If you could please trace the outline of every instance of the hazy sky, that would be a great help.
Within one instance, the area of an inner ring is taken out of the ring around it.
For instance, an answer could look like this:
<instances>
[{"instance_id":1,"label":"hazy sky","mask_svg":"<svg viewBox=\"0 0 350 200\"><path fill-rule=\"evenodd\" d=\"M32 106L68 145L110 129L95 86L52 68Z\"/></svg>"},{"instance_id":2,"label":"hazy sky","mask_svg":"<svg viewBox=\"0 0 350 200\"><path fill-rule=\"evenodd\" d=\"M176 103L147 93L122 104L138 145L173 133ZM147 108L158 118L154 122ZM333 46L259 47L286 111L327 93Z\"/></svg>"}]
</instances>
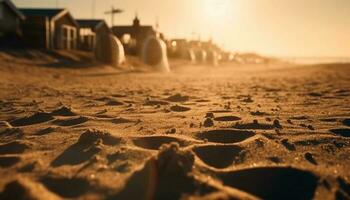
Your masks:
<instances>
[{"instance_id":1,"label":"hazy sky","mask_svg":"<svg viewBox=\"0 0 350 200\"><path fill-rule=\"evenodd\" d=\"M158 17L161 31L169 38L196 38L207 39L211 37L221 46L226 49L244 52L248 51L277 56L327 56L350 57L350 0L95 0L95 18L105 18L110 24L110 17L102 14L112 6L124 9L126 11L115 18L115 24L130 24L136 11L141 19L141 24L155 25ZM92 18L92 4L93 0L58 0L58 6L69 8L75 18ZM56 7L57 0L12 0L19 7Z\"/></svg>"}]
</instances>

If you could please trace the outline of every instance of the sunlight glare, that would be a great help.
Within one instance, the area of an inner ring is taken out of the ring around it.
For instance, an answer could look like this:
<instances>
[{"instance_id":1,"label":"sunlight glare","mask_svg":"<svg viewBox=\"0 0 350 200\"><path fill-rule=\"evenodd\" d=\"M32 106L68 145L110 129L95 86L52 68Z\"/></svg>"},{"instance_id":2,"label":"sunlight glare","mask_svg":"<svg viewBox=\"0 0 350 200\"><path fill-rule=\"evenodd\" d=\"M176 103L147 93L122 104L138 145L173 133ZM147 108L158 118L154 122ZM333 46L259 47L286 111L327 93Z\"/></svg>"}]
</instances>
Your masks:
<instances>
[{"instance_id":1,"label":"sunlight glare","mask_svg":"<svg viewBox=\"0 0 350 200\"><path fill-rule=\"evenodd\" d=\"M202 10L204 15L206 15L206 17L205 19L209 18L210 22L220 23L225 21L229 20L233 11L232 8L233 10L232 0L219 0L221 1L215 0L202 0Z\"/></svg>"}]
</instances>

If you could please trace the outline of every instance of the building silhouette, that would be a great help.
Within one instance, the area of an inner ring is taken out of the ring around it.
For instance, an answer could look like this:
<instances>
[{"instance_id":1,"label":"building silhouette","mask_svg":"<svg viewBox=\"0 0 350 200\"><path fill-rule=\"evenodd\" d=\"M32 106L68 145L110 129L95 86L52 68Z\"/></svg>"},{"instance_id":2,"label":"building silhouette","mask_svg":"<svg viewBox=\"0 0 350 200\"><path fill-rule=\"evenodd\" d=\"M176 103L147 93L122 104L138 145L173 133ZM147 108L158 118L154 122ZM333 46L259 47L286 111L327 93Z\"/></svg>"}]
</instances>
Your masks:
<instances>
[{"instance_id":1,"label":"building silhouette","mask_svg":"<svg viewBox=\"0 0 350 200\"><path fill-rule=\"evenodd\" d=\"M79 24L78 24L67 9L35 8L23 8L19 10L26 16L26 20L22 23L23 37L26 44L32 47L42 48L47 49L67 49L65 50L77 49Z\"/></svg>"},{"instance_id":2,"label":"building silhouette","mask_svg":"<svg viewBox=\"0 0 350 200\"><path fill-rule=\"evenodd\" d=\"M137 15L136 15L131 26L114 26L112 27L112 31L121 41L125 49L126 53L134 55L138 55L140 52L143 44L145 40L148 36L152 35L156 36L157 32L152 26L148 25L147 26L141 25L140 20Z\"/></svg>"},{"instance_id":3,"label":"building silhouette","mask_svg":"<svg viewBox=\"0 0 350 200\"><path fill-rule=\"evenodd\" d=\"M25 17L23 13L17 9L15 5L9 0L0 0L0 39L1 45L5 45L13 46L13 44L17 42L18 37L21 36L22 31L21 30L20 25L25 19Z\"/></svg>"},{"instance_id":4,"label":"building silhouette","mask_svg":"<svg viewBox=\"0 0 350 200\"><path fill-rule=\"evenodd\" d=\"M82 50L91 51L95 50L96 42L98 38L108 34L112 32L111 31L104 19L78 19L76 20L79 25L79 36L80 34L79 41L79 48Z\"/></svg>"}]
</instances>

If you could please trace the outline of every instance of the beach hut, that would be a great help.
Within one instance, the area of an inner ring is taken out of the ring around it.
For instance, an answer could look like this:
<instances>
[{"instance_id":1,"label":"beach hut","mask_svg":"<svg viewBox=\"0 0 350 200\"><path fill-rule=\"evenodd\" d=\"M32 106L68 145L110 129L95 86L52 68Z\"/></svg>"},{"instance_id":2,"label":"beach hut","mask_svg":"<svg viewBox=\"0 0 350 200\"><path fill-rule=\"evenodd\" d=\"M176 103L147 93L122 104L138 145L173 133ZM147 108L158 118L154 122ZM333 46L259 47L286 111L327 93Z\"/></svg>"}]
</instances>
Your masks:
<instances>
[{"instance_id":1,"label":"beach hut","mask_svg":"<svg viewBox=\"0 0 350 200\"><path fill-rule=\"evenodd\" d=\"M0 37L14 36L22 34L21 33L20 26L21 20L22 22L25 18L25 17L22 12L19 11L13 3L9 0L0 0Z\"/></svg>"},{"instance_id":2,"label":"beach hut","mask_svg":"<svg viewBox=\"0 0 350 200\"><path fill-rule=\"evenodd\" d=\"M23 12L26 17L22 27L24 41L29 45L33 47L43 48L48 49L60 49L71 50L77 48L78 38L78 34L79 26L67 9L52 9L24 8L19 11Z\"/></svg>"},{"instance_id":3,"label":"beach hut","mask_svg":"<svg viewBox=\"0 0 350 200\"><path fill-rule=\"evenodd\" d=\"M96 39L104 35L107 35L111 33L110 29L105 21L106 20L98 19L78 19L76 20L79 25L79 48L83 50L91 51L95 51L94 50L96 46Z\"/></svg>"}]
</instances>

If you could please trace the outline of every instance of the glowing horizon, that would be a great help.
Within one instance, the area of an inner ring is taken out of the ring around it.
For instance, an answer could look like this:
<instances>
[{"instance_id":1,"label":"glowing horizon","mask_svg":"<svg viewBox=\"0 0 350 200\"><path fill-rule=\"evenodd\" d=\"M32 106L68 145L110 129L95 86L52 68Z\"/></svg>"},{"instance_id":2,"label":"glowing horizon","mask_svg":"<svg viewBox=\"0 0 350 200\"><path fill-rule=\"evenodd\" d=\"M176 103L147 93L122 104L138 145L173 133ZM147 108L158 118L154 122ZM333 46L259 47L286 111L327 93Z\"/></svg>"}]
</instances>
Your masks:
<instances>
[{"instance_id":1,"label":"glowing horizon","mask_svg":"<svg viewBox=\"0 0 350 200\"><path fill-rule=\"evenodd\" d=\"M189 39L200 38L204 40L211 38L224 49L241 52L254 52L266 55L298 57L350 57L350 12L348 12L350 1L346 0L335 0L331 1L325 0L288 0L284 1L272 0L158 0L141 1L137 0L95 0L95 8L91 9L93 0L60 0L58 7L67 7L75 18L91 18L94 12L95 18L103 18L110 24L110 17L103 13L113 5L126 11L115 17L115 24L131 24L136 11L141 19L141 24L155 25L158 18L161 30L167 38L185 38ZM40 0L12 0L19 7L56 7L56 0L48 0L44 2Z\"/></svg>"}]
</instances>

